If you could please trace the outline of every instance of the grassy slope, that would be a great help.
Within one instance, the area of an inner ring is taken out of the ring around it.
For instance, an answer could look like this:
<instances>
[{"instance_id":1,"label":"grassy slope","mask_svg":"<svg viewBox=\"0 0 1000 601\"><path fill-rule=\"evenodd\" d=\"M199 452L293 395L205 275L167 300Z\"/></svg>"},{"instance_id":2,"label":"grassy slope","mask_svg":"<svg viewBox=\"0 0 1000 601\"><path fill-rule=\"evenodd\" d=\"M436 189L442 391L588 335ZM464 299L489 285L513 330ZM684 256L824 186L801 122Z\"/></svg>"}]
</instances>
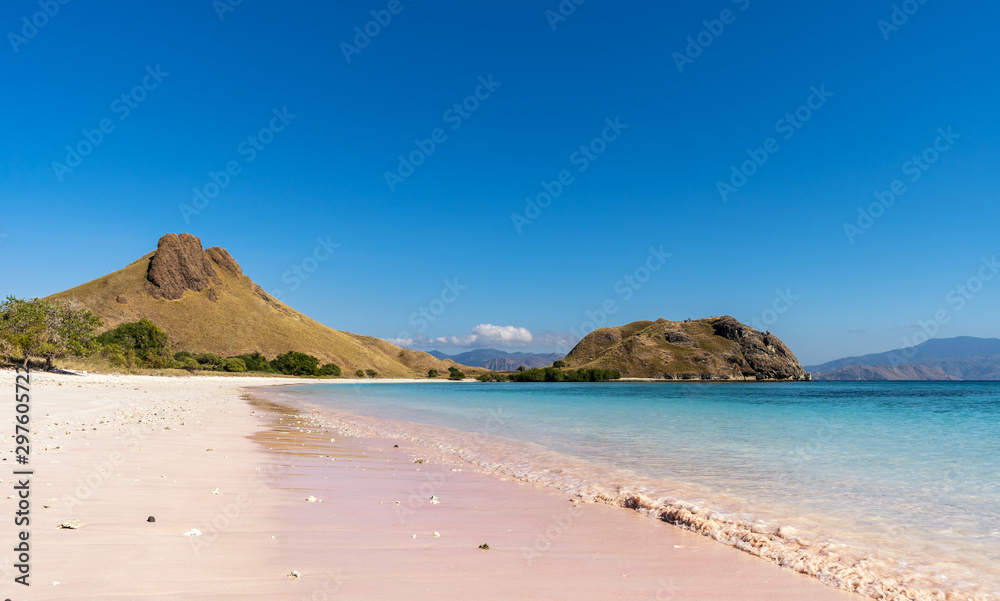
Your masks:
<instances>
[{"instance_id":1,"label":"grassy slope","mask_svg":"<svg viewBox=\"0 0 1000 601\"><path fill-rule=\"evenodd\" d=\"M223 283L198 292L187 291L180 300L153 299L147 291L146 273L150 254L120 270L72 289L55 294L50 298L73 301L89 309L103 319L107 328L147 317L166 331L175 350L215 353L223 357L258 351L269 357L292 350L319 356L322 363L333 362L341 366L346 376L359 369L373 369L388 377L424 376L431 367L445 373L454 362L439 360L423 352L402 349L382 340L334 330L265 295L246 275L238 277L223 269L215 269ZM463 368L468 375L485 371ZM124 297L125 303L118 302L119 295Z\"/></svg>"},{"instance_id":2,"label":"grassy slope","mask_svg":"<svg viewBox=\"0 0 1000 601\"><path fill-rule=\"evenodd\" d=\"M714 317L687 322L674 322L665 320L633 322L624 326L603 328L590 333L564 359L570 367L616 369L630 377L661 377L666 373L701 373L736 374L735 365L728 359L738 352L738 344L715 334L712 325ZM690 343L667 341L671 338L690 338L698 347Z\"/></svg>"}]
</instances>

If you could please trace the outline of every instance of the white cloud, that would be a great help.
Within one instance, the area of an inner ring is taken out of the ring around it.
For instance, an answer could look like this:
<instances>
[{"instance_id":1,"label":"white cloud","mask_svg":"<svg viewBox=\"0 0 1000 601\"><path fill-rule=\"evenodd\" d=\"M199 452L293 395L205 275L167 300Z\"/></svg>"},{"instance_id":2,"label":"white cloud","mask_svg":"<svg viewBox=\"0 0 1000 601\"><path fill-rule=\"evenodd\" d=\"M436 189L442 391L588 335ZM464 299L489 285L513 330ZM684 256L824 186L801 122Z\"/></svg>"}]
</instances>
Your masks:
<instances>
[{"instance_id":1,"label":"white cloud","mask_svg":"<svg viewBox=\"0 0 1000 601\"><path fill-rule=\"evenodd\" d=\"M419 334L409 338L398 338L386 339L390 343L409 348L430 348L447 347L470 348L514 348L564 346L571 348L576 342L575 336L568 332L546 332L536 337L527 328L509 325L480 324L470 329L468 334L460 336L445 336L432 338Z\"/></svg>"}]
</instances>

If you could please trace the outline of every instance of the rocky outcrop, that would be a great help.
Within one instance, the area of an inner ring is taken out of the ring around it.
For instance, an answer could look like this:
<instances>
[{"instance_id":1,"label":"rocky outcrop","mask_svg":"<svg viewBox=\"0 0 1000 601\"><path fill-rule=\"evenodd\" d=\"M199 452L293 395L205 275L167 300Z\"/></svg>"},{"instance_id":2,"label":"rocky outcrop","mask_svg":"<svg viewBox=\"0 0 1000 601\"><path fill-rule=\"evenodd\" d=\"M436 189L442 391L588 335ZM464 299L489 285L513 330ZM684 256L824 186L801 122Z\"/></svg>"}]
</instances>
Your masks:
<instances>
[{"instance_id":1,"label":"rocky outcrop","mask_svg":"<svg viewBox=\"0 0 1000 601\"><path fill-rule=\"evenodd\" d=\"M179 235L167 234L160 238L156 251L150 259L146 278L151 285L150 293L156 298L172 300L180 299L187 290L199 292L210 286L221 284L213 262L203 249L201 241L193 235L183 233ZM226 257L235 264L226 252Z\"/></svg>"},{"instance_id":2,"label":"rocky outcrop","mask_svg":"<svg viewBox=\"0 0 1000 601\"><path fill-rule=\"evenodd\" d=\"M743 375L752 375L757 379L804 379L805 371L785 344L769 331L762 333L741 323L730 316L724 316L716 320L712 325L716 334L739 345L739 352L746 364L740 368Z\"/></svg>"},{"instance_id":3,"label":"rocky outcrop","mask_svg":"<svg viewBox=\"0 0 1000 601\"><path fill-rule=\"evenodd\" d=\"M665 320L633 322L623 326L598 329L585 336L564 359L568 366L576 368L617 369L625 377L683 380L808 380L809 376L786 345L771 333L758 331L729 316L679 322Z\"/></svg>"},{"instance_id":4,"label":"rocky outcrop","mask_svg":"<svg viewBox=\"0 0 1000 601\"><path fill-rule=\"evenodd\" d=\"M221 268L238 278L242 276L243 272L238 264L226 250L217 246L206 250L205 253L209 258Z\"/></svg>"}]
</instances>

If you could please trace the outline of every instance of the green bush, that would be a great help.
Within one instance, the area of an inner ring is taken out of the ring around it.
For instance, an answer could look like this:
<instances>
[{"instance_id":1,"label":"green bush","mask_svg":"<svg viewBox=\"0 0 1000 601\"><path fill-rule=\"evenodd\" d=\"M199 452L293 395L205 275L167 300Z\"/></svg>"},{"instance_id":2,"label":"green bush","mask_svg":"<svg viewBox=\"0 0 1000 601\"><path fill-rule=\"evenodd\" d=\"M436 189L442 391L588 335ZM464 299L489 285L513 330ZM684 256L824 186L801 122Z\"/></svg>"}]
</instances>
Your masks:
<instances>
[{"instance_id":1,"label":"green bush","mask_svg":"<svg viewBox=\"0 0 1000 601\"><path fill-rule=\"evenodd\" d=\"M341 374L341 368L337 365L333 363L329 363L324 365L318 370L318 374L324 376L330 376L339 377Z\"/></svg>"},{"instance_id":2,"label":"green bush","mask_svg":"<svg viewBox=\"0 0 1000 601\"><path fill-rule=\"evenodd\" d=\"M359 378L364 378L365 376L365 371L360 369L355 372L355 376Z\"/></svg>"},{"instance_id":3,"label":"green bush","mask_svg":"<svg viewBox=\"0 0 1000 601\"><path fill-rule=\"evenodd\" d=\"M430 369L428 372L427 377L430 378L436 378L440 375L438 371L434 369Z\"/></svg>"},{"instance_id":4,"label":"green bush","mask_svg":"<svg viewBox=\"0 0 1000 601\"><path fill-rule=\"evenodd\" d=\"M485 382L501 382L509 380L506 375L496 372L489 372L481 375L476 378L478 381Z\"/></svg>"},{"instance_id":5,"label":"green bush","mask_svg":"<svg viewBox=\"0 0 1000 601\"><path fill-rule=\"evenodd\" d=\"M98 351L98 356L103 360L115 367L131 369L135 367L135 353L133 349L124 349L118 344L111 343L100 345Z\"/></svg>"},{"instance_id":6,"label":"green bush","mask_svg":"<svg viewBox=\"0 0 1000 601\"><path fill-rule=\"evenodd\" d=\"M552 367L558 368L562 368L566 367L566 363L565 362L561 360L556 360L552 365Z\"/></svg>"},{"instance_id":7,"label":"green bush","mask_svg":"<svg viewBox=\"0 0 1000 601\"><path fill-rule=\"evenodd\" d=\"M466 375L457 368L453 366L449 368L449 377L448 375L449 380L460 380L465 379Z\"/></svg>"},{"instance_id":8,"label":"green bush","mask_svg":"<svg viewBox=\"0 0 1000 601\"><path fill-rule=\"evenodd\" d=\"M227 372L238 373L247 372L247 367L245 363L242 359L234 357L223 359L222 369Z\"/></svg>"},{"instance_id":9,"label":"green bush","mask_svg":"<svg viewBox=\"0 0 1000 601\"><path fill-rule=\"evenodd\" d=\"M616 370L593 369L563 370L550 367L527 370L507 376L510 381L525 382L601 382L621 378L621 374Z\"/></svg>"},{"instance_id":10,"label":"green bush","mask_svg":"<svg viewBox=\"0 0 1000 601\"><path fill-rule=\"evenodd\" d=\"M213 353L201 353L194 356L195 360L201 365L202 369L210 371L224 371L224 360L219 356Z\"/></svg>"},{"instance_id":11,"label":"green bush","mask_svg":"<svg viewBox=\"0 0 1000 601\"><path fill-rule=\"evenodd\" d=\"M192 372L201 370L201 366L194 357L190 356L182 358L178 363L178 367L187 371Z\"/></svg>"},{"instance_id":12,"label":"green bush","mask_svg":"<svg viewBox=\"0 0 1000 601\"><path fill-rule=\"evenodd\" d=\"M247 371L254 372L261 372L266 373L274 371L269 360L265 356L258 352L240 355L231 358L241 359L246 366Z\"/></svg>"},{"instance_id":13,"label":"green bush","mask_svg":"<svg viewBox=\"0 0 1000 601\"><path fill-rule=\"evenodd\" d=\"M169 367L173 364L174 358L169 346L169 340L168 335L151 321L147 319L143 319L137 322L124 323L113 329L106 331L97 337L97 342L103 345L117 345L121 348L123 353L132 352L135 358L134 365L139 367L160 368Z\"/></svg>"},{"instance_id":14,"label":"green bush","mask_svg":"<svg viewBox=\"0 0 1000 601\"><path fill-rule=\"evenodd\" d=\"M309 376L317 375L319 359L315 357L304 353L290 351L282 355L278 355L271 363L272 368L277 372L288 375Z\"/></svg>"},{"instance_id":15,"label":"green bush","mask_svg":"<svg viewBox=\"0 0 1000 601\"><path fill-rule=\"evenodd\" d=\"M374 378L378 376L378 372L372 369L366 369L365 372L366 375L372 378Z\"/></svg>"}]
</instances>

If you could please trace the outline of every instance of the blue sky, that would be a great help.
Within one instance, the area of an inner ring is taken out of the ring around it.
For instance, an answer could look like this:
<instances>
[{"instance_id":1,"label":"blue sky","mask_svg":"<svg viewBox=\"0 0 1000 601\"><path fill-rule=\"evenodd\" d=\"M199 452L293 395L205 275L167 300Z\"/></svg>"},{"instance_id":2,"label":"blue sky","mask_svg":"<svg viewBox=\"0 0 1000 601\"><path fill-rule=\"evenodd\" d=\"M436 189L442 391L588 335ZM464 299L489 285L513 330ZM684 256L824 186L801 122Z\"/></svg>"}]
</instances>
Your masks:
<instances>
[{"instance_id":1,"label":"blue sky","mask_svg":"<svg viewBox=\"0 0 1000 601\"><path fill-rule=\"evenodd\" d=\"M188 232L229 250L253 279L294 307L332 327L449 351L472 346L551 350L598 325L727 314L778 334L806 364L918 343L922 336L1000 336L997 222L1000 210L1000 122L996 115L1000 55L994 31L1000 7L984 1L766 3L752 0L690 3L567 1L464 3L415 0L285 4L199 0L168 3L4 2L0 103L7 118L0 155L0 279L5 294L45 296L114 271L151 250L164 232Z\"/></svg>"}]
</instances>

